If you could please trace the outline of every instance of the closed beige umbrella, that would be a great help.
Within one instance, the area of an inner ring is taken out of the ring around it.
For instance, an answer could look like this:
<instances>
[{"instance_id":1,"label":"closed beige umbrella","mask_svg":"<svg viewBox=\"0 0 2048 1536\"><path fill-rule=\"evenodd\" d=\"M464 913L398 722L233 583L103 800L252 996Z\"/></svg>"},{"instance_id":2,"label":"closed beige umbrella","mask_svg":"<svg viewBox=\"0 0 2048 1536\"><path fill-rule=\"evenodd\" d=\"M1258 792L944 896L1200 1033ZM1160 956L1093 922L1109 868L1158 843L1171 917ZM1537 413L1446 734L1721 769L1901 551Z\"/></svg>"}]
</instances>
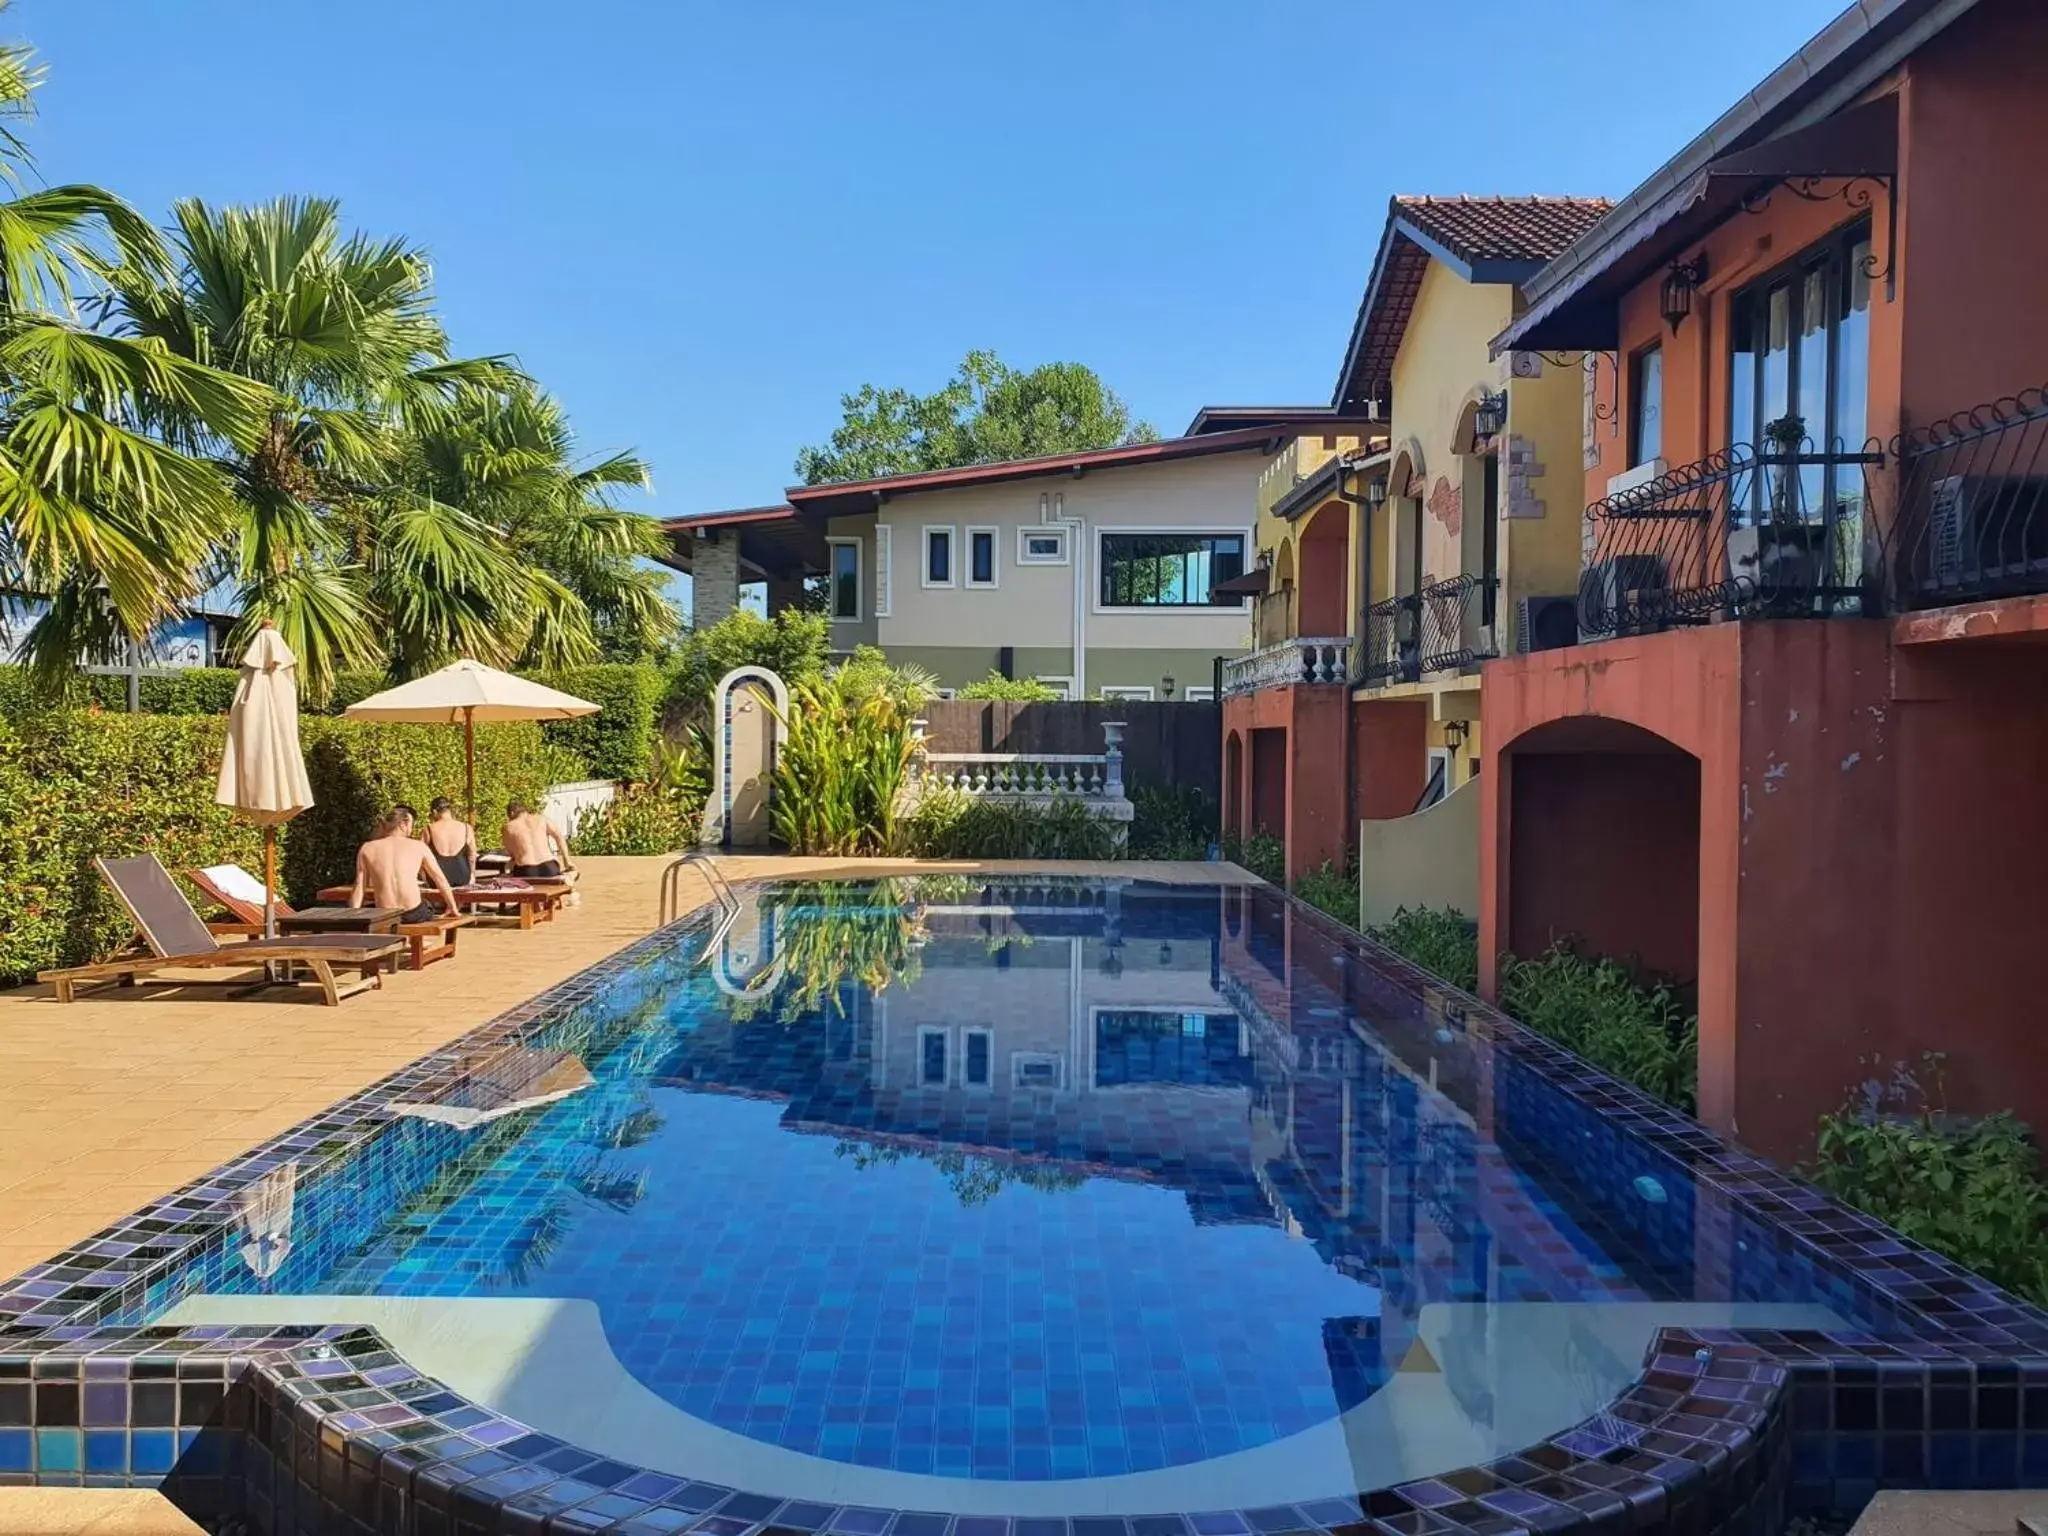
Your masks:
<instances>
[{"instance_id":1,"label":"closed beige umbrella","mask_svg":"<svg viewBox=\"0 0 2048 1536\"><path fill-rule=\"evenodd\" d=\"M481 722L566 719L597 712L598 705L465 658L426 676L370 696L344 710L348 717L410 723L462 723L465 729L465 756L468 820L475 824L474 724Z\"/></svg>"},{"instance_id":2,"label":"closed beige umbrella","mask_svg":"<svg viewBox=\"0 0 2048 1536\"><path fill-rule=\"evenodd\" d=\"M216 788L216 801L264 827L265 937L275 937L276 829L315 803L299 745L296 658L282 637L266 621L240 658L241 673L230 714L226 746Z\"/></svg>"}]
</instances>

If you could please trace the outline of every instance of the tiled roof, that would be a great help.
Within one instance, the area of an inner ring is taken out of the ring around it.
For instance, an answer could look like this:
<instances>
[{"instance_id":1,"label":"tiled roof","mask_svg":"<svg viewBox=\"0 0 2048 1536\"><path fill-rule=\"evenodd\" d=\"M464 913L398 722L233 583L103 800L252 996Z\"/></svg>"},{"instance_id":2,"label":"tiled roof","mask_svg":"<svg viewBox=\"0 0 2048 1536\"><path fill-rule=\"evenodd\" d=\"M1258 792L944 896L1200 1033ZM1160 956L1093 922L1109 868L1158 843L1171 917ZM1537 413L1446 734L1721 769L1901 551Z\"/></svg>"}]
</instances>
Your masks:
<instances>
[{"instance_id":1,"label":"tiled roof","mask_svg":"<svg viewBox=\"0 0 2048 1536\"><path fill-rule=\"evenodd\" d=\"M1465 262L1552 260L1610 209L1610 201L1601 198L1471 196L1463 194L1451 197L1397 196L1393 201L1394 213Z\"/></svg>"},{"instance_id":2,"label":"tiled roof","mask_svg":"<svg viewBox=\"0 0 2048 1536\"><path fill-rule=\"evenodd\" d=\"M1335 410L1361 412L1373 401L1383 413L1388 409L1392 367L1426 268L1433 258L1446 261L1472 282L1520 284L1600 220L1610 204L1598 198L1470 196L1450 197L1396 196L1390 200L1387 222L1332 400Z\"/></svg>"}]
</instances>

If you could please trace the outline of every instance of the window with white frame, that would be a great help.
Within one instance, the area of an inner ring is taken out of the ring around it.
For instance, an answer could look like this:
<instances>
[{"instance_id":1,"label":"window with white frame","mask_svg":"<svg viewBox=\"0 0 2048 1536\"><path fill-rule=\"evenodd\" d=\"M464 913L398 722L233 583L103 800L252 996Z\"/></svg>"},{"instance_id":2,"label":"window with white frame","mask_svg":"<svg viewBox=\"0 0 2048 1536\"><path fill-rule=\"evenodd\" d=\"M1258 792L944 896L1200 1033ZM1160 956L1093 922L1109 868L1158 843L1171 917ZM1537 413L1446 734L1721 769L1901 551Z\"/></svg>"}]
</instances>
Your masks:
<instances>
[{"instance_id":1,"label":"window with white frame","mask_svg":"<svg viewBox=\"0 0 2048 1536\"><path fill-rule=\"evenodd\" d=\"M922 578L924 587L953 587L956 583L954 568L954 529L949 526L928 526L923 529L924 559Z\"/></svg>"},{"instance_id":2,"label":"window with white frame","mask_svg":"<svg viewBox=\"0 0 2048 1536\"><path fill-rule=\"evenodd\" d=\"M918 1030L918 1083L923 1086L947 1086L950 1080L948 1030L938 1027L923 1027Z\"/></svg>"},{"instance_id":3,"label":"window with white frame","mask_svg":"<svg viewBox=\"0 0 2048 1536\"><path fill-rule=\"evenodd\" d=\"M965 585L971 588L993 588L997 586L999 573L997 528L989 527L970 527L966 529Z\"/></svg>"},{"instance_id":4,"label":"window with white frame","mask_svg":"<svg viewBox=\"0 0 2048 1536\"><path fill-rule=\"evenodd\" d=\"M1098 604L1105 609L1243 608L1243 594L1213 592L1216 585L1244 575L1247 538L1243 533L1180 531L1104 531L1100 535Z\"/></svg>"},{"instance_id":5,"label":"window with white frame","mask_svg":"<svg viewBox=\"0 0 2048 1536\"><path fill-rule=\"evenodd\" d=\"M834 621L857 621L862 617L861 596L861 545L857 539L835 539L827 541L830 559L829 612Z\"/></svg>"},{"instance_id":6,"label":"window with white frame","mask_svg":"<svg viewBox=\"0 0 2048 1536\"><path fill-rule=\"evenodd\" d=\"M1023 527L1019 529L1017 558L1020 565L1063 565L1068 563L1067 530L1059 528Z\"/></svg>"},{"instance_id":7,"label":"window with white frame","mask_svg":"<svg viewBox=\"0 0 2048 1536\"><path fill-rule=\"evenodd\" d=\"M987 1087L992 1085L993 1031L981 1028L963 1029L961 1058L962 1082L969 1087Z\"/></svg>"},{"instance_id":8,"label":"window with white frame","mask_svg":"<svg viewBox=\"0 0 2048 1536\"><path fill-rule=\"evenodd\" d=\"M1122 700L1151 701L1155 695L1152 685L1106 685L1099 690L1104 701Z\"/></svg>"},{"instance_id":9,"label":"window with white frame","mask_svg":"<svg viewBox=\"0 0 2048 1536\"><path fill-rule=\"evenodd\" d=\"M1197 686L1187 688L1182 695L1187 702L1212 702L1216 696L1213 686Z\"/></svg>"},{"instance_id":10,"label":"window with white frame","mask_svg":"<svg viewBox=\"0 0 2048 1536\"><path fill-rule=\"evenodd\" d=\"M1070 700L1073 696L1074 679L1070 676L1040 675L1032 680L1053 690L1061 700Z\"/></svg>"},{"instance_id":11,"label":"window with white frame","mask_svg":"<svg viewBox=\"0 0 2048 1536\"><path fill-rule=\"evenodd\" d=\"M1064 1087L1065 1061L1063 1057L1054 1053L1018 1052L1011 1056L1013 1087L1020 1089L1047 1089L1058 1090Z\"/></svg>"}]
</instances>

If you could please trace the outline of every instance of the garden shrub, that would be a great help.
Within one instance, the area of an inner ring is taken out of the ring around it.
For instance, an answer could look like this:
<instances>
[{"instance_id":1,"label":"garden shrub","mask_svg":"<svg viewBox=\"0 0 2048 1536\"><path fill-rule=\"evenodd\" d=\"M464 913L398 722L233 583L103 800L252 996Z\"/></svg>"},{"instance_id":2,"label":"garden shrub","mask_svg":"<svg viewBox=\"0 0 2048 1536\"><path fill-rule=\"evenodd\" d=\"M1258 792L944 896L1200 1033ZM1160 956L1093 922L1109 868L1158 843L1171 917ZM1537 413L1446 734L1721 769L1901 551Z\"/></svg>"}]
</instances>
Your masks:
<instances>
[{"instance_id":1,"label":"garden shrub","mask_svg":"<svg viewBox=\"0 0 2048 1536\"><path fill-rule=\"evenodd\" d=\"M701 829L702 801L693 809L682 799L653 785L638 784L625 789L606 805L584 814L570 831L572 845L579 856L626 855L652 855L686 850L698 842Z\"/></svg>"},{"instance_id":2,"label":"garden shrub","mask_svg":"<svg viewBox=\"0 0 2048 1536\"><path fill-rule=\"evenodd\" d=\"M609 663L535 675L538 682L600 706L596 714L542 724L543 735L552 743L579 756L591 778L637 782L646 779L658 735L659 717L668 681L657 667L641 663Z\"/></svg>"},{"instance_id":3,"label":"garden shrub","mask_svg":"<svg viewBox=\"0 0 2048 1536\"><path fill-rule=\"evenodd\" d=\"M1698 1046L1696 1017L1687 1014L1668 985L1641 986L1627 968L1610 959L1588 960L1560 943L1533 961L1502 956L1498 989L1501 1008L1523 1024L1664 1102L1692 1114L1695 1106Z\"/></svg>"},{"instance_id":4,"label":"garden shrub","mask_svg":"<svg viewBox=\"0 0 2048 1536\"><path fill-rule=\"evenodd\" d=\"M1360 912L1358 879L1355 872L1327 861L1318 868L1304 873L1296 882L1295 892L1304 901L1353 928L1358 926Z\"/></svg>"},{"instance_id":5,"label":"garden shrub","mask_svg":"<svg viewBox=\"0 0 2048 1536\"><path fill-rule=\"evenodd\" d=\"M980 799L953 789L928 792L908 819L906 837L910 853L923 858L1114 859L1121 853L1118 824L1097 817L1087 803L1077 797L1060 795L1043 802Z\"/></svg>"},{"instance_id":6,"label":"garden shrub","mask_svg":"<svg viewBox=\"0 0 2048 1536\"><path fill-rule=\"evenodd\" d=\"M92 857L155 852L171 870L232 860L260 870L261 833L212 801L225 724L222 719L45 711L0 724L0 954L0 984L29 979L37 970L90 961L112 952L132 937L133 922L91 865Z\"/></svg>"},{"instance_id":7,"label":"garden shrub","mask_svg":"<svg viewBox=\"0 0 2048 1536\"><path fill-rule=\"evenodd\" d=\"M958 689L955 697L964 700L990 700L1020 702L1056 702L1064 697L1059 691L1033 678L1007 678L992 669L987 675Z\"/></svg>"},{"instance_id":8,"label":"garden shrub","mask_svg":"<svg viewBox=\"0 0 2048 1536\"><path fill-rule=\"evenodd\" d=\"M1468 992L1476 989L1478 982L1477 924L1449 906L1441 909L1399 907L1388 923L1365 930L1370 938L1441 979Z\"/></svg>"},{"instance_id":9,"label":"garden shrub","mask_svg":"<svg viewBox=\"0 0 2048 1536\"><path fill-rule=\"evenodd\" d=\"M679 741L657 740L645 782L631 786L595 814L586 814L569 833L579 855L645 855L679 851L696 845L702 832L702 815L711 784L708 742L700 730Z\"/></svg>"},{"instance_id":10,"label":"garden shrub","mask_svg":"<svg viewBox=\"0 0 2048 1536\"><path fill-rule=\"evenodd\" d=\"M1697 1066L1697 1024L1668 985L1644 985L1625 967L1610 959L1588 960L1561 944L1533 961L1502 956L1499 981L1499 1007L1525 1026L1666 1103L1691 1113L1695 1106ZM1452 985L1470 992L1478 987L1477 925L1457 911L1401 908L1387 924L1366 930L1370 938Z\"/></svg>"},{"instance_id":11,"label":"garden shrub","mask_svg":"<svg viewBox=\"0 0 2048 1536\"><path fill-rule=\"evenodd\" d=\"M2043 1182L2040 1157L2026 1126L2006 1110L1970 1122L1950 1117L1943 1100L1941 1055L1932 1052L1924 1059L1929 1085L1901 1065L1889 1083L1868 1083L1838 1111L1821 1120L1815 1163L1804 1172L1828 1193L2032 1302L2048 1305L2048 1185Z\"/></svg>"},{"instance_id":12,"label":"garden shrub","mask_svg":"<svg viewBox=\"0 0 2048 1536\"><path fill-rule=\"evenodd\" d=\"M1248 837L1226 836L1223 841L1224 857L1254 875L1275 884L1284 883L1285 847L1280 838L1257 832Z\"/></svg>"},{"instance_id":13,"label":"garden shrub","mask_svg":"<svg viewBox=\"0 0 2048 1536\"><path fill-rule=\"evenodd\" d=\"M829 621L821 614L785 609L770 620L740 609L712 626L687 632L676 645L662 712L667 723L687 721L703 712L718 682L735 667L754 664L775 671L791 687L816 677L824 670L828 647Z\"/></svg>"},{"instance_id":14,"label":"garden shrub","mask_svg":"<svg viewBox=\"0 0 2048 1536\"><path fill-rule=\"evenodd\" d=\"M1218 820L1216 804L1197 786L1149 784L1136 786L1130 793L1135 810L1127 841L1129 857L1146 859L1205 860L1215 839Z\"/></svg>"},{"instance_id":15,"label":"garden shrub","mask_svg":"<svg viewBox=\"0 0 2048 1536\"><path fill-rule=\"evenodd\" d=\"M126 677L83 673L72 677L58 696L38 689L25 668L0 664L0 717L17 718L55 707L97 707L110 712L127 710L127 682ZM189 668L161 676L140 677L138 691L142 712L163 715L198 715L225 714L231 706L240 674L237 668Z\"/></svg>"},{"instance_id":16,"label":"garden shrub","mask_svg":"<svg viewBox=\"0 0 2048 1536\"><path fill-rule=\"evenodd\" d=\"M777 837L794 853L821 855L872 855L899 853L898 807L911 770L911 709L899 698L860 675L835 673L792 685L782 741L776 752L771 817Z\"/></svg>"}]
</instances>

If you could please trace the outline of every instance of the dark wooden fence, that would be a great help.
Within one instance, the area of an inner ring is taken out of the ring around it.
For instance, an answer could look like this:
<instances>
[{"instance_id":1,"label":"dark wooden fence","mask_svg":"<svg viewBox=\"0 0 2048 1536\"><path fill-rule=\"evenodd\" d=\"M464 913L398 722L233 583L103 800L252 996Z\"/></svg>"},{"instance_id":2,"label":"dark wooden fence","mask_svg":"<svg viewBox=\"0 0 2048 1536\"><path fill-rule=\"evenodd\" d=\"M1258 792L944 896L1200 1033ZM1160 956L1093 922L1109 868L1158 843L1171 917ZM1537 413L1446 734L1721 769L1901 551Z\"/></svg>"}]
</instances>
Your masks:
<instances>
[{"instance_id":1,"label":"dark wooden fence","mask_svg":"<svg viewBox=\"0 0 2048 1536\"><path fill-rule=\"evenodd\" d=\"M1145 702L1139 701L1031 703L975 700L942 700L928 703L922 710L931 751L943 753L1008 752L1093 754L1103 751L1102 721L1123 720L1126 724L1124 743L1126 782L1133 785L1168 783L1198 787L1213 800L1220 796L1221 704L1208 701Z\"/></svg>"}]
</instances>

